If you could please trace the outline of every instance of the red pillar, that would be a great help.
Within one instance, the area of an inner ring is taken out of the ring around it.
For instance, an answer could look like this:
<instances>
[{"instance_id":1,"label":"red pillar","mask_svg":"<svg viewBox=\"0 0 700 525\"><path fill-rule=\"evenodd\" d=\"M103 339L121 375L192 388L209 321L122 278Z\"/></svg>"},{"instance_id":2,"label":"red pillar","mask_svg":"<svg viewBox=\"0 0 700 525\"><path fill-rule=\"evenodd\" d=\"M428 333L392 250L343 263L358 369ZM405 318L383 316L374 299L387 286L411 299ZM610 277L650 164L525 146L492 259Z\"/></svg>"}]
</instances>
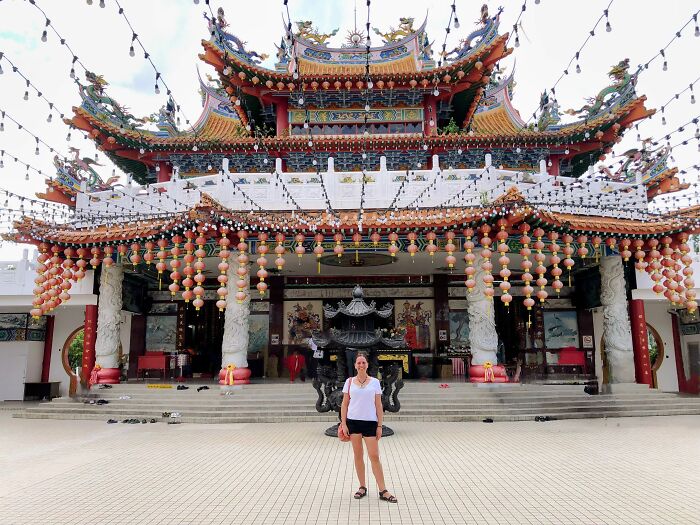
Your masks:
<instances>
[{"instance_id":1,"label":"red pillar","mask_svg":"<svg viewBox=\"0 0 700 525\"><path fill-rule=\"evenodd\" d=\"M550 160L552 165L547 168L548 174L554 176L558 176L560 173L560 157L558 156L550 156L549 160Z\"/></svg>"},{"instance_id":2,"label":"red pillar","mask_svg":"<svg viewBox=\"0 0 700 525\"><path fill-rule=\"evenodd\" d=\"M426 95L424 98L424 135L428 136L437 135L437 107L436 98L432 95ZM433 126L430 126L431 119L433 122Z\"/></svg>"},{"instance_id":3,"label":"red pillar","mask_svg":"<svg viewBox=\"0 0 700 525\"><path fill-rule=\"evenodd\" d=\"M171 181L172 175L172 166L165 162L160 162L158 165L160 166L160 170L157 173L157 181L158 183Z\"/></svg>"},{"instance_id":4,"label":"red pillar","mask_svg":"<svg viewBox=\"0 0 700 525\"><path fill-rule=\"evenodd\" d=\"M286 132L289 128L288 101L288 99L284 98L280 98L276 105L276 133L278 137L286 135Z\"/></svg>"},{"instance_id":5,"label":"red pillar","mask_svg":"<svg viewBox=\"0 0 700 525\"><path fill-rule=\"evenodd\" d=\"M45 331L44 349L42 365L41 382L48 382L50 374L51 353L52 351L53 337L55 318L54 316L48 316Z\"/></svg>"},{"instance_id":6,"label":"red pillar","mask_svg":"<svg viewBox=\"0 0 700 525\"><path fill-rule=\"evenodd\" d=\"M645 318L644 305L643 301L639 299L632 299L629 304L632 335L634 363L635 367L635 375L636 383L652 386L652 376L648 345L648 337L647 326Z\"/></svg>"},{"instance_id":7,"label":"red pillar","mask_svg":"<svg viewBox=\"0 0 700 525\"><path fill-rule=\"evenodd\" d=\"M96 358L95 353L95 349L97 322L97 315L98 309L97 305L86 305L85 316L84 335L81 382L86 385L94 367Z\"/></svg>"}]
</instances>

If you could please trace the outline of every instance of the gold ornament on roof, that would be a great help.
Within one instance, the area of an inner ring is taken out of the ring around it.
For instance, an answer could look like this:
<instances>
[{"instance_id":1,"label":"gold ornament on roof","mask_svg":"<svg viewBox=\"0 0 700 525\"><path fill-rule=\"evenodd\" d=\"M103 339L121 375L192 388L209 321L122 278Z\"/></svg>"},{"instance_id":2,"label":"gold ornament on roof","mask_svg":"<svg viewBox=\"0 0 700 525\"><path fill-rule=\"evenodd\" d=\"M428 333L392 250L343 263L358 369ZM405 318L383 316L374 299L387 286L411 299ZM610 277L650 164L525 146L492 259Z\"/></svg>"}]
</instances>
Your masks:
<instances>
[{"instance_id":1,"label":"gold ornament on roof","mask_svg":"<svg viewBox=\"0 0 700 525\"><path fill-rule=\"evenodd\" d=\"M327 45L327 40L336 35L339 29L337 28L328 34L319 33L317 28L314 28L312 21L296 21L297 31L295 36L315 43L321 45Z\"/></svg>"},{"instance_id":2,"label":"gold ornament on roof","mask_svg":"<svg viewBox=\"0 0 700 525\"><path fill-rule=\"evenodd\" d=\"M400 22L397 28L390 27L390 31L386 33L382 33L378 28L373 28L375 33L383 38L385 44L398 41L414 32L413 26L414 18L410 17L400 17Z\"/></svg>"}]
</instances>

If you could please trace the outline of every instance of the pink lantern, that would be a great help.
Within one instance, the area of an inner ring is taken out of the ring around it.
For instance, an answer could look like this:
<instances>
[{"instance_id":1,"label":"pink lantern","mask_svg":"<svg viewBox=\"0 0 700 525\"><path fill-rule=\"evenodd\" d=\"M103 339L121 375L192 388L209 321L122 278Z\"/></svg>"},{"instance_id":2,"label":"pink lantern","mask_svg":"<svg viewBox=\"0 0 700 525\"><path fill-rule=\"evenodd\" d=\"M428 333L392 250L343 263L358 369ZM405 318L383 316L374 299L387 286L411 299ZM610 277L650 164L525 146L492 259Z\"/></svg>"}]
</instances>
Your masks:
<instances>
[{"instance_id":1,"label":"pink lantern","mask_svg":"<svg viewBox=\"0 0 700 525\"><path fill-rule=\"evenodd\" d=\"M395 258L396 254L399 250L398 245L397 247L396 243L398 240L399 236L396 232L393 232L389 233L388 238L391 244L388 248L389 253L392 258Z\"/></svg>"},{"instance_id":2,"label":"pink lantern","mask_svg":"<svg viewBox=\"0 0 700 525\"><path fill-rule=\"evenodd\" d=\"M344 252L344 248L342 244L343 237L343 233L338 232L334 234L335 245L334 248L334 253L338 256L336 257L341 258Z\"/></svg>"},{"instance_id":3,"label":"pink lantern","mask_svg":"<svg viewBox=\"0 0 700 525\"><path fill-rule=\"evenodd\" d=\"M261 281L257 284L257 288L261 296L264 296L265 292L266 291L268 287L267 283Z\"/></svg>"},{"instance_id":4,"label":"pink lantern","mask_svg":"<svg viewBox=\"0 0 700 525\"><path fill-rule=\"evenodd\" d=\"M241 304L247 297L247 295L246 293L242 291L238 291L235 295L235 296L237 303Z\"/></svg>"},{"instance_id":5,"label":"pink lantern","mask_svg":"<svg viewBox=\"0 0 700 525\"><path fill-rule=\"evenodd\" d=\"M374 247L376 248L381 239L381 235L376 231L370 235L370 239L372 242Z\"/></svg>"},{"instance_id":6,"label":"pink lantern","mask_svg":"<svg viewBox=\"0 0 700 525\"><path fill-rule=\"evenodd\" d=\"M195 310L200 310L200 308L204 305L204 301L200 298L196 298L193 302L193 306L195 306Z\"/></svg>"}]
</instances>

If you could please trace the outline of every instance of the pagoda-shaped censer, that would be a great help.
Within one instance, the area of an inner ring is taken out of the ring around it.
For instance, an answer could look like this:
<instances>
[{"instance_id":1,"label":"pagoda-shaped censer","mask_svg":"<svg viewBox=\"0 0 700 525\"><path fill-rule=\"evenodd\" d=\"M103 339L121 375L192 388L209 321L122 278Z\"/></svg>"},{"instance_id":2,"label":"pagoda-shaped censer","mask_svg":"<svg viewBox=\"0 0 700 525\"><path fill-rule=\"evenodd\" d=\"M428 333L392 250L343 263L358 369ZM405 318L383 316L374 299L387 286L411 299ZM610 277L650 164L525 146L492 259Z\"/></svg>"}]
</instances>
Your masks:
<instances>
[{"instance_id":1,"label":"pagoda-shaped censer","mask_svg":"<svg viewBox=\"0 0 700 525\"><path fill-rule=\"evenodd\" d=\"M393 305L389 303L377 309L375 301L367 303L364 298L363 290L358 284L353 291L353 299L347 304L341 300L335 309L329 305L324 306L324 316L334 324L327 332L313 332L312 338L317 347L335 357L336 366L324 365L319 366L316 379L312 382L319 396L316 406L317 411L322 412L333 410L339 413L343 397L342 390L344 383L350 375L349 370L358 352L364 352L367 356L369 367L368 374L380 379L382 390L382 403L385 411L397 413L400 409L398 394L404 383L400 377L400 367L392 362L386 365L379 365L379 355L406 347L402 333L375 326L376 319L389 319L393 313ZM326 430L326 435L337 436L337 424ZM393 430L383 425L383 436L393 435Z\"/></svg>"}]
</instances>

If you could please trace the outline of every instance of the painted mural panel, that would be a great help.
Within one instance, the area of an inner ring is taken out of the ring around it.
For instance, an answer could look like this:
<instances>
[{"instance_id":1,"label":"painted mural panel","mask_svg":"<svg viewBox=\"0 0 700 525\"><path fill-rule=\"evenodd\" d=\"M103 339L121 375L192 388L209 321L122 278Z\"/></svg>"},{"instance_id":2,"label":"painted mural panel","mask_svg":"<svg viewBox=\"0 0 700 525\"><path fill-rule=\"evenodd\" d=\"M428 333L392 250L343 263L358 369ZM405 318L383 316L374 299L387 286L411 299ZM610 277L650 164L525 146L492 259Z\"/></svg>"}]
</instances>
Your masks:
<instances>
[{"instance_id":1,"label":"painted mural panel","mask_svg":"<svg viewBox=\"0 0 700 525\"><path fill-rule=\"evenodd\" d=\"M148 316L146 323L146 351L155 351L176 352L177 316Z\"/></svg>"},{"instance_id":2,"label":"painted mural panel","mask_svg":"<svg viewBox=\"0 0 700 525\"><path fill-rule=\"evenodd\" d=\"M0 341L24 341L26 337L26 333L27 319L28 315L24 313L5 313L0 315Z\"/></svg>"},{"instance_id":3,"label":"painted mural panel","mask_svg":"<svg viewBox=\"0 0 700 525\"><path fill-rule=\"evenodd\" d=\"M468 313L465 309L464 311L452 311L449 313L450 343L453 346L469 347L469 324Z\"/></svg>"},{"instance_id":4,"label":"painted mural panel","mask_svg":"<svg viewBox=\"0 0 700 525\"><path fill-rule=\"evenodd\" d=\"M249 336L248 353L264 353L267 349L269 337L269 314L251 314L249 317Z\"/></svg>"},{"instance_id":5,"label":"painted mural panel","mask_svg":"<svg viewBox=\"0 0 700 525\"><path fill-rule=\"evenodd\" d=\"M322 308L322 301L284 301L284 320L286 327L283 340L283 344L304 344L314 330L321 330L323 317Z\"/></svg>"},{"instance_id":6,"label":"painted mural panel","mask_svg":"<svg viewBox=\"0 0 700 525\"><path fill-rule=\"evenodd\" d=\"M543 315L545 342L546 349L556 349L568 347L579 347L579 334L578 329L577 314L575 310L567 311L544 311Z\"/></svg>"},{"instance_id":7,"label":"painted mural panel","mask_svg":"<svg viewBox=\"0 0 700 525\"><path fill-rule=\"evenodd\" d=\"M395 324L396 328L405 331L405 340L409 349L432 349L435 345L435 334L433 329L434 309L434 301L431 299L422 300L404 299L406 300L395 300Z\"/></svg>"}]
</instances>

